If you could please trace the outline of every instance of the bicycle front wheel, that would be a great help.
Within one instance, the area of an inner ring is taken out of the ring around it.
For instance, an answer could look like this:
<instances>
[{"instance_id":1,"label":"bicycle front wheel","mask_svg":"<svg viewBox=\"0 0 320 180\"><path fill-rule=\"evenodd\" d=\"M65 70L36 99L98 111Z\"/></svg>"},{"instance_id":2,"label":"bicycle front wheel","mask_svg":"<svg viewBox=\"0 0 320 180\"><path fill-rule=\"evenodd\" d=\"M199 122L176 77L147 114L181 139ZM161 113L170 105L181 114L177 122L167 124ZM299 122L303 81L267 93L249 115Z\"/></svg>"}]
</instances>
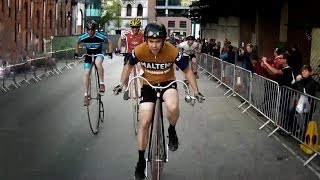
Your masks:
<instances>
[{"instance_id":1,"label":"bicycle front wheel","mask_svg":"<svg viewBox=\"0 0 320 180\"><path fill-rule=\"evenodd\" d=\"M138 80L136 79L134 80L133 89L132 87L133 93L132 91L131 95L133 110L133 120L134 130L134 134L137 135L139 119L139 93Z\"/></svg>"},{"instance_id":2,"label":"bicycle front wheel","mask_svg":"<svg viewBox=\"0 0 320 180\"><path fill-rule=\"evenodd\" d=\"M101 110L103 109L103 104L101 100L101 96L99 93L99 83L100 85L98 73L95 65L92 65L91 69L90 67L89 86L89 92L88 90L89 101L90 101L88 106L87 107L87 114L90 128L93 134L97 134L99 131L99 127L103 111L103 117L104 115L104 111Z\"/></svg>"},{"instance_id":3,"label":"bicycle front wheel","mask_svg":"<svg viewBox=\"0 0 320 180\"><path fill-rule=\"evenodd\" d=\"M162 123L161 106L159 98L156 103L154 115L153 127L152 130L151 149L151 166L152 180L160 180L163 167L164 159L164 153L163 138Z\"/></svg>"}]
</instances>

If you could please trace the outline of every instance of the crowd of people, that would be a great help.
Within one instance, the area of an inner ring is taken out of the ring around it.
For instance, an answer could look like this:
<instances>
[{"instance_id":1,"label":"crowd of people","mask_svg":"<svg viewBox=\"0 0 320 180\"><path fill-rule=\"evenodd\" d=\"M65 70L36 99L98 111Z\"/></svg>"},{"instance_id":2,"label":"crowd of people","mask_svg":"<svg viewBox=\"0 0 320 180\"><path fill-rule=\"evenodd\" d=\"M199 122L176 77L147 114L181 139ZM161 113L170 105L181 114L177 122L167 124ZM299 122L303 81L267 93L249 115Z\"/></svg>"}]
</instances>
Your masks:
<instances>
[{"instance_id":1,"label":"crowd of people","mask_svg":"<svg viewBox=\"0 0 320 180\"><path fill-rule=\"evenodd\" d=\"M312 96L316 96L317 82L312 77L313 71L309 64L303 64L302 54L299 50L299 45L295 45L290 48L285 49L278 47L275 48L273 52L273 57L260 56L255 52L253 44L249 43L245 45L243 44L238 48L233 47L228 39L225 39L221 48L221 44L214 39L210 39L209 41L202 39L204 40L198 40L202 46L201 52L208 54L227 62L235 64L236 55L237 55L238 63L243 68L253 73L264 77L278 83L281 90L279 116L279 123L286 123L281 125L285 127L290 131L294 131L296 130L293 124L297 122L296 114L300 114L303 120L301 127L296 127L299 131L299 136L304 141L304 136L309 121L313 119L313 112L316 108L316 102L310 99L308 101L311 108L307 111L302 113L297 111L298 101L292 107L289 101L294 97L283 97L289 95L281 87L288 87L299 92ZM265 94L270 94L270 92L265 92ZM284 134L281 130L280 134ZM274 104L277 102L270 102Z\"/></svg>"}]
</instances>

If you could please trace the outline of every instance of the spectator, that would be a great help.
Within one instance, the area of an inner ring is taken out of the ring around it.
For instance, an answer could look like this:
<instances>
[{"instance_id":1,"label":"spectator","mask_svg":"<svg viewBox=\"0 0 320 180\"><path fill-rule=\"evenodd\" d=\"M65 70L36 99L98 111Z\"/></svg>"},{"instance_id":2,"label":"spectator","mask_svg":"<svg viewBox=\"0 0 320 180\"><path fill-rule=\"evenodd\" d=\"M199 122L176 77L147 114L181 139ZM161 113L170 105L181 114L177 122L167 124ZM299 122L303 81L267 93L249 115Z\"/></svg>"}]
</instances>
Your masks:
<instances>
[{"instance_id":1,"label":"spectator","mask_svg":"<svg viewBox=\"0 0 320 180\"><path fill-rule=\"evenodd\" d=\"M228 50L227 52L221 55L220 56L220 57L222 60L227 62L230 63L234 64L235 62L235 52L233 50L233 46L231 45L229 45L227 46Z\"/></svg>"},{"instance_id":2,"label":"spectator","mask_svg":"<svg viewBox=\"0 0 320 180\"><path fill-rule=\"evenodd\" d=\"M208 53L209 55L213 55L214 51L213 53L214 50L215 45L216 47L216 40L214 39L210 39L208 46Z\"/></svg>"},{"instance_id":3,"label":"spectator","mask_svg":"<svg viewBox=\"0 0 320 180\"><path fill-rule=\"evenodd\" d=\"M267 60L267 58L265 57L262 58L263 61L262 66L266 69L268 74L267 73L267 78L278 82L279 80L280 75L282 74L281 69L281 63L284 63L280 60L283 56L283 53L281 56L281 50L279 48L275 48L274 53L274 60Z\"/></svg>"},{"instance_id":4,"label":"spectator","mask_svg":"<svg viewBox=\"0 0 320 180\"><path fill-rule=\"evenodd\" d=\"M254 54L253 51L253 45L250 43L249 42L246 46L246 51L244 51L244 50L240 48L239 50L240 50L239 54L240 58L239 56L240 61L242 61L242 66L243 68L248 70L252 72L254 71L253 66L250 59L250 55L253 54Z\"/></svg>"},{"instance_id":5,"label":"spectator","mask_svg":"<svg viewBox=\"0 0 320 180\"><path fill-rule=\"evenodd\" d=\"M299 74L300 68L301 68L303 64L302 59L302 55L299 50L299 46L295 44L290 50L289 52L290 54L288 61L289 65L292 69L295 77Z\"/></svg>"},{"instance_id":6,"label":"spectator","mask_svg":"<svg viewBox=\"0 0 320 180\"><path fill-rule=\"evenodd\" d=\"M255 54L251 54L250 57L249 57L253 67L253 69L252 73L255 73L261 76L266 77L268 73L267 72L265 68L261 66L262 62L262 60Z\"/></svg>"}]
</instances>

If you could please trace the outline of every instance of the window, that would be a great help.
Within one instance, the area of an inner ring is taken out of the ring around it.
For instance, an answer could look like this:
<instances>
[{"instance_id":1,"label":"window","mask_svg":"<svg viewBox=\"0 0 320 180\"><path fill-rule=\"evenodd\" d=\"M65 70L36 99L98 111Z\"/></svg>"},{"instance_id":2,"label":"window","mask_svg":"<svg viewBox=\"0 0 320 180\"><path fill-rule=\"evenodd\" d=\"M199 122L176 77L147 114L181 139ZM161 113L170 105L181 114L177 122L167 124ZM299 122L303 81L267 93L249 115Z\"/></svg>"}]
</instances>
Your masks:
<instances>
[{"instance_id":1,"label":"window","mask_svg":"<svg viewBox=\"0 0 320 180\"><path fill-rule=\"evenodd\" d=\"M175 21L168 21L168 27L171 28L175 28Z\"/></svg>"},{"instance_id":2,"label":"window","mask_svg":"<svg viewBox=\"0 0 320 180\"><path fill-rule=\"evenodd\" d=\"M37 29L40 29L40 12L38 9L36 12L36 25Z\"/></svg>"},{"instance_id":3,"label":"window","mask_svg":"<svg viewBox=\"0 0 320 180\"><path fill-rule=\"evenodd\" d=\"M157 0L156 3L157 6L165 6L165 0Z\"/></svg>"},{"instance_id":4,"label":"window","mask_svg":"<svg viewBox=\"0 0 320 180\"><path fill-rule=\"evenodd\" d=\"M186 21L180 21L180 28L186 28Z\"/></svg>"},{"instance_id":5,"label":"window","mask_svg":"<svg viewBox=\"0 0 320 180\"><path fill-rule=\"evenodd\" d=\"M11 17L11 13L10 0L8 0L8 9L9 17ZM4 0L2 0L2 1L3 1Z\"/></svg>"},{"instance_id":6,"label":"window","mask_svg":"<svg viewBox=\"0 0 320 180\"><path fill-rule=\"evenodd\" d=\"M185 9L169 9L168 12L168 16L171 17L188 17L188 15L189 11Z\"/></svg>"},{"instance_id":7,"label":"window","mask_svg":"<svg viewBox=\"0 0 320 180\"><path fill-rule=\"evenodd\" d=\"M52 12L53 11L49 10L49 27L51 30L52 26Z\"/></svg>"},{"instance_id":8,"label":"window","mask_svg":"<svg viewBox=\"0 0 320 180\"><path fill-rule=\"evenodd\" d=\"M26 2L24 3L25 13L25 29L28 29L28 3Z\"/></svg>"},{"instance_id":9,"label":"window","mask_svg":"<svg viewBox=\"0 0 320 180\"><path fill-rule=\"evenodd\" d=\"M156 12L156 16L158 17L162 17L166 16L166 14L165 9L157 9Z\"/></svg>"},{"instance_id":10,"label":"window","mask_svg":"<svg viewBox=\"0 0 320 180\"><path fill-rule=\"evenodd\" d=\"M126 16L131 16L132 14L132 8L131 4L128 4L127 7L127 11Z\"/></svg>"},{"instance_id":11,"label":"window","mask_svg":"<svg viewBox=\"0 0 320 180\"><path fill-rule=\"evenodd\" d=\"M21 9L21 0L18 0L18 11L22 10Z\"/></svg>"},{"instance_id":12,"label":"window","mask_svg":"<svg viewBox=\"0 0 320 180\"><path fill-rule=\"evenodd\" d=\"M180 0L168 0L168 5L171 6L180 6L181 4Z\"/></svg>"},{"instance_id":13,"label":"window","mask_svg":"<svg viewBox=\"0 0 320 180\"><path fill-rule=\"evenodd\" d=\"M61 9L60 11L60 23L61 29L63 26L63 13Z\"/></svg>"},{"instance_id":14,"label":"window","mask_svg":"<svg viewBox=\"0 0 320 180\"><path fill-rule=\"evenodd\" d=\"M143 8L141 4L139 4L137 10L137 16L143 16Z\"/></svg>"}]
</instances>

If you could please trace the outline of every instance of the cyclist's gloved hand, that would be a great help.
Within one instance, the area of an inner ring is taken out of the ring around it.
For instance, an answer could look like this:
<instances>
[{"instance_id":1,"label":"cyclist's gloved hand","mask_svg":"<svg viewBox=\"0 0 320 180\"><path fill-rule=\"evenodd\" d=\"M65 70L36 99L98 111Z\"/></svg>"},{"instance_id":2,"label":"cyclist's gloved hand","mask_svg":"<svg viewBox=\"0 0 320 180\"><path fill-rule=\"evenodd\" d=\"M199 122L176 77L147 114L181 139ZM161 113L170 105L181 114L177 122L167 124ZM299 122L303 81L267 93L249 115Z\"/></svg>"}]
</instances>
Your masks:
<instances>
[{"instance_id":1,"label":"cyclist's gloved hand","mask_svg":"<svg viewBox=\"0 0 320 180\"><path fill-rule=\"evenodd\" d=\"M78 59L79 57L78 53L74 53L74 59Z\"/></svg>"},{"instance_id":2,"label":"cyclist's gloved hand","mask_svg":"<svg viewBox=\"0 0 320 180\"><path fill-rule=\"evenodd\" d=\"M195 93L195 98L200 102L201 102L206 99L205 98L200 92L196 94Z\"/></svg>"},{"instance_id":3,"label":"cyclist's gloved hand","mask_svg":"<svg viewBox=\"0 0 320 180\"><path fill-rule=\"evenodd\" d=\"M117 85L113 90L114 94L117 95L122 92L123 85Z\"/></svg>"}]
</instances>

